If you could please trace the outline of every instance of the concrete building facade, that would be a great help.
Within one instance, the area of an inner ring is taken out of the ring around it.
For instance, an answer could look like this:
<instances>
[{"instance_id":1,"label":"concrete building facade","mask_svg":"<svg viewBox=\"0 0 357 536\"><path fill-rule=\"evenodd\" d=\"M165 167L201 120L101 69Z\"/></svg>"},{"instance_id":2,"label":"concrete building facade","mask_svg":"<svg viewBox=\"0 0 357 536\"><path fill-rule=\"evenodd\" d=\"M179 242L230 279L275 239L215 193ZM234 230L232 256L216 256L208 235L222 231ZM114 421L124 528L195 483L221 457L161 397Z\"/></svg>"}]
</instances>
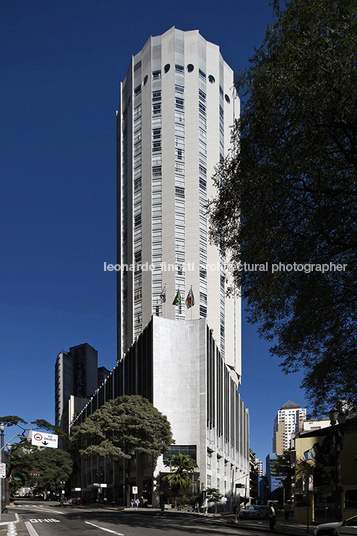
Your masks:
<instances>
[{"instance_id":1,"label":"concrete building facade","mask_svg":"<svg viewBox=\"0 0 357 536\"><path fill-rule=\"evenodd\" d=\"M78 398L87 399L91 397L98 384L98 352L88 344L84 343L70 348L68 353L63 351L58 354L55 365L55 422L56 426L61 426L61 420L63 411L71 395Z\"/></svg>"},{"instance_id":2,"label":"concrete building facade","mask_svg":"<svg viewBox=\"0 0 357 536\"><path fill-rule=\"evenodd\" d=\"M171 425L175 442L170 448L169 455L180 452L191 455L199 465L200 480L196 492L209 487L217 488L229 500L237 503L243 495L249 498L249 415L238 393L236 374L226 365L205 319L181 322L154 316L151 321L90 400L74 422L78 424L109 399L126 394L138 394L144 396L161 412L166 415ZM92 463L84 461L73 488L79 488L90 497L93 492L93 483L98 473L103 474L103 481L107 483L108 498L119 503L123 500L122 470L117 472L113 464L98 460ZM153 482L159 482L161 477L167 470L161 457L154 469L149 458L140 461L140 472L133 466L128 483L139 487L139 495L157 506L158 500ZM238 493L235 485L238 481L246 489Z\"/></svg>"}]
</instances>

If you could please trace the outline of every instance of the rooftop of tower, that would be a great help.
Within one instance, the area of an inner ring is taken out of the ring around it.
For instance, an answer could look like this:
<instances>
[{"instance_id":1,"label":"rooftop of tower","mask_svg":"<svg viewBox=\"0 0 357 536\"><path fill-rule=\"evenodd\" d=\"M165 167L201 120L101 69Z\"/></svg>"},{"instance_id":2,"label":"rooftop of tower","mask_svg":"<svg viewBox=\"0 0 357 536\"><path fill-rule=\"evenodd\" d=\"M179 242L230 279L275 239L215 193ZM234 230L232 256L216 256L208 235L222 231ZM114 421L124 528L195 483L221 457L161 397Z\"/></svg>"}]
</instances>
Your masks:
<instances>
[{"instance_id":1,"label":"rooftop of tower","mask_svg":"<svg viewBox=\"0 0 357 536\"><path fill-rule=\"evenodd\" d=\"M301 406L295 403L290 400L288 400L281 408L281 410L288 409L296 409L301 408Z\"/></svg>"}]
</instances>

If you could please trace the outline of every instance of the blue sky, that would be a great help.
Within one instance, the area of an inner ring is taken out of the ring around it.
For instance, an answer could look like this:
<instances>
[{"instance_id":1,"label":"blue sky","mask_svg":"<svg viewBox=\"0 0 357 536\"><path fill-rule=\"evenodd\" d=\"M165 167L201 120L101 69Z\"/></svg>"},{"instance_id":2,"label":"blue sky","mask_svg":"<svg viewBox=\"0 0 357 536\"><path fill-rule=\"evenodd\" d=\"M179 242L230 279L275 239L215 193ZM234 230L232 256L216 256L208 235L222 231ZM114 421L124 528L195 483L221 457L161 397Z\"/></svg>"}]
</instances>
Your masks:
<instances>
[{"instance_id":1,"label":"blue sky","mask_svg":"<svg viewBox=\"0 0 357 536\"><path fill-rule=\"evenodd\" d=\"M43 418L54 423L54 363L59 351L86 341L99 351L99 365L111 369L116 363L116 291L115 272L103 272L103 261L116 262L116 138L115 113L118 106L119 84L126 74L131 56L141 49L150 35L159 35L173 26L183 30L199 29L204 38L220 46L223 57L236 72L245 68L265 34L265 27L273 19L269 0L173 1L71 0L3 0L0 24L0 39L2 54L0 166L1 179L0 210L0 327L1 369L0 415L18 415L28 421ZM269 357L268 345L257 338L256 327L243 322L243 381L240 393L251 415L251 448L262 459L271 451L273 420L279 408L289 399L304 406L303 390L298 388L302 377L282 374L276 360ZM5 433L8 440L16 431L11 429Z\"/></svg>"}]
</instances>

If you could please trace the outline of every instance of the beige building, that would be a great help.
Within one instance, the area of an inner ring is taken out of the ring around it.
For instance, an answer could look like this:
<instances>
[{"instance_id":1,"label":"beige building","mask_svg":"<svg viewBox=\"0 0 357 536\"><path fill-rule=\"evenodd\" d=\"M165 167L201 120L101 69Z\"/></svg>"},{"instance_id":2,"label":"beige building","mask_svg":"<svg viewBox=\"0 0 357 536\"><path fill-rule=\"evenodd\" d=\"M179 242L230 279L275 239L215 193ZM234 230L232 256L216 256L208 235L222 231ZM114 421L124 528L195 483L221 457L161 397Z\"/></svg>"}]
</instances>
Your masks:
<instances>
[{"instance_id":1,"label":"beige building","mask_svg":"<svg viewBox=\"0 0 357 536\"><path fill-rule=\"evenodd\" d=\"M285 450L290 450L292 441L295 436L295 434L303 429L303 424L306 419L306 409L289 400L282 406L274 420L273 437L273 452L281 456Z\"/></svg>"}]
</instances>

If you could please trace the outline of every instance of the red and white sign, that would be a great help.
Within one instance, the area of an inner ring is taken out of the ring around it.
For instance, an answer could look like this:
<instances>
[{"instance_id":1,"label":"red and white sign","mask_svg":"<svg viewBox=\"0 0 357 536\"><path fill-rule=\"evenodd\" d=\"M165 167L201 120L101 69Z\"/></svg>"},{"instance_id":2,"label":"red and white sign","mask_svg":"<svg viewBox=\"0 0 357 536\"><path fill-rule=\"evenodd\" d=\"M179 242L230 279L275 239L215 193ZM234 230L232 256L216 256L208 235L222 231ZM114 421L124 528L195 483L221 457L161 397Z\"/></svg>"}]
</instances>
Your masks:
<instances>
[{"instance_id":1,"label":"red and white sign","mask_svg":"<svg viewBox=\"0 0 357 536\"><path fill-rule=\"evenodd\" d=\"M313 491L313 476L311 475L304 475L303 478L303 489L304 491L306 489L306 485L308 485L308 491Z\"/></svg>"},{"instance_id":2,"label":"red and white sign","mask_svg":"<svg viewBox=\"0 0 357 536\"><path fill-rule=\"evenodd\" d=\"M4 463L0 463L0 478L6 478L6 464Z\"/></svg>"},{"instance_id":3,"label":"red and white sign","mask_svg":"<svg viewBox=\"0 0 357 536\"><path fill-rule=\"evenodd\" d=\"M32 431L32 445L34 445L40 447L44 447L57 448L58 446L58 436L54 434L45 433L36 431Z\"/></svg>"},{"instance_id":4,"label":"red and white sign","mask_svg":"<svg viewBox=\"0 0 357 536\"><path fill-rule=\"evenodd\" d=\"M132 486L132 494L134 495L138 494L138 487L136 486Z\"/></svg>"}]
</instances>

